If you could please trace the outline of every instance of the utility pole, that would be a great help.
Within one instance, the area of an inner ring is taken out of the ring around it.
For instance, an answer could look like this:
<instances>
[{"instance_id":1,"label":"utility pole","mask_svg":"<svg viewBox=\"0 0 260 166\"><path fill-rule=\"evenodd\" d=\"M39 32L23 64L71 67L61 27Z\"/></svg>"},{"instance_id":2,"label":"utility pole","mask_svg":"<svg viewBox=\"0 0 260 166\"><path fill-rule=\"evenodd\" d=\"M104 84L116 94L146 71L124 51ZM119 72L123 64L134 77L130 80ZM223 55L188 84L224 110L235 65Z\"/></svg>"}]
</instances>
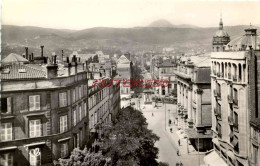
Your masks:
<instances>
[{"instance_id":1,"label":"utility pole","mask_svg":"<svg viewBox=\"0 0 260 166\"><path fill-rule=\"evenodd\" d=\"M198 152L199 162L199 166L200 166L200 160L199 147L200 149L199 142L199 136L198 138Z\"/></svg>"},{"instance_id":2,"label":"utility pole","mask_svg":"<svg viewBox=\"0 0 260 166\"><path fill-rule=\"evenodd\" d=\"M166 117L166 104L164 100L165 108L165 132L166 130L166 125L167 123L166 120L167 122Z\"/></svg>"}]
</instances>

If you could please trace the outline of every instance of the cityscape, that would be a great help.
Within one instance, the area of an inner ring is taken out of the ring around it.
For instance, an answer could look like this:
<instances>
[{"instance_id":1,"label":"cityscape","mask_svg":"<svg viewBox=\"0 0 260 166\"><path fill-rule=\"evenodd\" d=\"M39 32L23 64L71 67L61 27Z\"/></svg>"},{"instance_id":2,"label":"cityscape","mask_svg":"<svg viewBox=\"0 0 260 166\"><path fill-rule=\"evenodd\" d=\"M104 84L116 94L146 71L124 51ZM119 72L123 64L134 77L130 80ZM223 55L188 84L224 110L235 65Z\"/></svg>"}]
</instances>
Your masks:
<instances>
[{"instance_id":1,"label":"cityscape","mask_svg":"<svg viewBox=\"0 0 260 166\"><path fill-rule=\"evenodd\" d=\"M207 27L200 27L196 24L173 24L164 18L154 21L145 27L120 28L96 27L82 30L46 27L32 26L27 20L28 26L8 22L9 16L4 15L12 9L4 6L19 4L17 0L8 1L4 0L3 4L1 34L1 62L0 67L1 75L0 152L0 166L260 166L260 86L260 36L260 26L256 23L239 24L231 25L225 20L236 16L223 14L225 10L217 12L217 19L209 18L215 25ZM48 2L39 1L39 6L44 13L48 13L43 4ZM35 4L31 5L28 0L24 0L24 5L34 8ZM171 3L186 8L187 1L183 6L176 2ZM116 2L109 5L116 10ZM247 4L260 6L259 2ZM78 5L83 5L83 1L79 0ZM127 8L132 5L125 3ZM33 14L28 10L21 10Z\"/></svg>"}]
</instances>

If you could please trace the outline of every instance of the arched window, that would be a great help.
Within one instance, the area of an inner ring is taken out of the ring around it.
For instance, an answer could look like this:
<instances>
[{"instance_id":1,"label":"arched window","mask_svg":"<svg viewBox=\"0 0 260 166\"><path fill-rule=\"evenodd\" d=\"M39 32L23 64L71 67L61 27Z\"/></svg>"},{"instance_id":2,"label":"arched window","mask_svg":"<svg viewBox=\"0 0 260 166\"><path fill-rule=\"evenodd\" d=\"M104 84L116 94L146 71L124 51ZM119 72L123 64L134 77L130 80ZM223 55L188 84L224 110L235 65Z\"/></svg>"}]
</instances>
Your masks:
<instances>
[{"instance_id":1,"label":"arched window","mask_svg":"<svg viewBox=\"0 0 260 166\"><path fill-rule=\"evenodd\" d=\"M242 79L242 68L240 63L238 66L238 73L239 71L238 77L238 81L241 81Z\"/></svg>"}]
</instances>

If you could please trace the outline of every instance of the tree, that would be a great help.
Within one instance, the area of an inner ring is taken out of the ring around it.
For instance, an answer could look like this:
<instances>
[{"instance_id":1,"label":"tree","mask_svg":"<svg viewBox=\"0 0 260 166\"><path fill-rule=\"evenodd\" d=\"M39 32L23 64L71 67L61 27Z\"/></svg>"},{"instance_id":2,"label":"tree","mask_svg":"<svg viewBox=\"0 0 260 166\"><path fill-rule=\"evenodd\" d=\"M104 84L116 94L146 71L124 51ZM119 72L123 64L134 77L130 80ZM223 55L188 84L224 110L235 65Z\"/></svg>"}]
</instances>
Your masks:
<instances>
[{"instance_id":1,"label":"tree","mask_svg":"<svg viewBox=\"0 0 260 166\"><path fill-rule=\"evenodd\" d=\"M93 61L91 62L95 63L99 63L99 60L98 55L96 55L93 57Z\"/></svg>"},{"instance_id":2,"label":"tree","mask_svg":"<svg viewBox=\"0 0 260 166\"><path fill-rule=\"evenodd\" d=\"M154 147L155 142L159 140L159 137L150 131L152 130L147 129L147 125L146 120L141 112L136 110L131 107L128 107L120 111L117 121L114 125L109 127L105 129L104 140L104 152L105 156L111 157L111 161L112 165L122 166L129 165L155 166L159 165L156 160L158 153L158 148Z\"/></svg>"},{"instance_id":3,"label":"tree","mask_svg":"<svg viewBox=\"0 0 260 166\"><path fill-rule=\"evenodd\" d=\"M94 153L87 150L87 148L80 150L79 148L75 148L72 152L70 158L66 159L58 159L58 161L54 161L54 165L57 166L110 166L110 159L103 156L102 153Z\"/></svg>"},{"instance_id":4,"label":"tree","mask_svg":"<svg viewBox=\"0 0 260 166\"><path fill-rule=\"evenodd\" d=\"M92 57L91 57L87 60L87 64L89 64L93 62Z\"/></svg>"}]
</instances>

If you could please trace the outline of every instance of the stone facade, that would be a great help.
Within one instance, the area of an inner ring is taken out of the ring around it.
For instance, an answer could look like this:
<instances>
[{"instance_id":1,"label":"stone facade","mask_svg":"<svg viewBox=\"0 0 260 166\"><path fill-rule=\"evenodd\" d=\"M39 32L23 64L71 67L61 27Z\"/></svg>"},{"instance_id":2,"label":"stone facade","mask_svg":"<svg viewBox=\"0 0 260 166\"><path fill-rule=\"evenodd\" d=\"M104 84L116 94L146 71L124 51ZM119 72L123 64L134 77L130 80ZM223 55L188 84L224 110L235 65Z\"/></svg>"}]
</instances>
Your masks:
<instances>
[{"instance_id":1,"label":"stone facade","mask_svg":"<svg viewBox=\"0 0 260 166\"><path fill-rule=\"evenodd\" d=\"M178 116L177 120L179 129L184 130L191 143L195 146L196 149L205 150L209 150L212 148L211 137L212 136L210 131L211 125L211 97L210 72L210 68L209 57L194 57L186 58L180 58L176 75L177 75L177 91L178 97L177 101L178 105ZM198 64L197 60L205 62L202 64ZM200 139L200 145L196 144L198 139Z\"/></svg>"}]
</instances>

